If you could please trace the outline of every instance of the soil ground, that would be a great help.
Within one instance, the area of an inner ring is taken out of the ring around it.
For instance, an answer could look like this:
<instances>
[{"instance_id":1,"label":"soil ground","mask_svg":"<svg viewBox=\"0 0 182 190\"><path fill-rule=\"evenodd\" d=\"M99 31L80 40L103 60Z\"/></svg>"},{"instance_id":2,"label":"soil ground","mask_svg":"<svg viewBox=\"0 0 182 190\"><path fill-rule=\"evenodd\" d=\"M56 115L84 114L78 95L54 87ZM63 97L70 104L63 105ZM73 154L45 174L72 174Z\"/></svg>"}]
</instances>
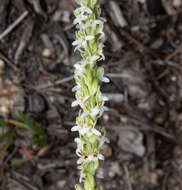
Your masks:
<instances>
[{"instance_id":1,"label":"soil ground","mask_svg":"<svg viewBox=\"0 0 182 190\"><path fill-rule=\"evenodd\" d=\"M106 61L98 63L105 68L105 72L112 82L108 84L102 84L102 92L111 99L107 104L109 111L104 113L98 124L106 128L110 143L103 147L102 152L106 157L98 172L99 175L104 175L104 179L98 179L98 184L101 190L182 190L182 184L182 53L182 0L101 0L102 15L107 20L104 30L106 35L104 41L105 46L104 51ZM48 145L43 148L32 143L34 135L31 131L16 127L13 141L4 155L0 160L0 190L72 190L79 179L79 171L77 170L74 138L78 135L69 131L74 124L78 109L70 106L74 98L72 90L74 83L73 77L74 69L73 65L80 59L79 53L75 52L71 42L75 39L75 28L72 23L74 18L73 11L77 6L74 0L0 0L0 116L6 120L20 121L17 110L21 110L27 117L40 124L48 136ZM7 131L7 127L0 127L1 136ZM0 150L6 145L7 140L0 142Z\"/></svg>"}]
</instances>

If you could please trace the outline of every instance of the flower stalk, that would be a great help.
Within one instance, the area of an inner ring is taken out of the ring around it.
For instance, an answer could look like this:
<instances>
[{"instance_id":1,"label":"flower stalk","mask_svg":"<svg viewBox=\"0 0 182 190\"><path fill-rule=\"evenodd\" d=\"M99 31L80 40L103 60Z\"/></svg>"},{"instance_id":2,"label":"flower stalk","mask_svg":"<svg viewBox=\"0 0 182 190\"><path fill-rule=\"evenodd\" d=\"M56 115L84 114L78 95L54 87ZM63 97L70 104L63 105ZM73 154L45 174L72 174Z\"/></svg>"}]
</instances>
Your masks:
<instances>
[{"instance_id":1,"label":"flower stalk","mask_svg":"<svg viewBox=\"0 0 182 190\"><path fill-rule=\"evenodd\" d=\"M75 17L74 23L77 29L76 34L76 40L72 44L80 53L83 59L74 65L75 69L74 78L75 78L76 86L72 89L75 93L76 100L72 104L73 107L79 105L81 108L78 115L76 119L76 125L72 127L71 131L78 131L80 136L74 139L77 144L76 154L77 154L79 158L77 162L80 173L80 183L84 182L84 190L98 190L96 186L96 172L99 166L99 160L104 160L104 156L100 152L100 148L104 143L109 141L105 136L105 130L96 126L98 118L103 114L103 112L108 109L103 105L108 99L107 97L103 96L100 90L100 81L105 82L109 82L108 78L104 76L104 70L102 67L98 67L96 63L101 60L105 59L103 52L103 44L101 40L104 35L103 31L104 19L100 16L101 10L98 4L97 0L75 0L80 6L74 11ZM83 189L79 184L75 185L76 190L83 190Z\"/></svg>"}]
</instances>

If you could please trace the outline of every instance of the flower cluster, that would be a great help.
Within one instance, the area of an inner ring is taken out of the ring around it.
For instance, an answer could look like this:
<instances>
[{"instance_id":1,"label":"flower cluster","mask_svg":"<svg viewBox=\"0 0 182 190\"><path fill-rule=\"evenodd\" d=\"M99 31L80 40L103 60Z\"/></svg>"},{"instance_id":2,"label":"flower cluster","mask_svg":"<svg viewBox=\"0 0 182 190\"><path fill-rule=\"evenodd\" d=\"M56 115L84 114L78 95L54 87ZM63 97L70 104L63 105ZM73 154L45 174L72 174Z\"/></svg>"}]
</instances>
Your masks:
<instances>
[{"instance_id":1,"label":"flower cluster","mask_svg":"<svg viewBox=\"0 0 182 190\"><path fill-rule=\"evenodd\" d=\"M74 77L76 82L76 86L72 89L75 93L76 100L72 104L73 107L79 105L81 108L78 116L76 120L76 125L72 127L71 131L78 131L80 136L74 139L77 145L76 153L79 157L77 164L79 164L78 168L80 171L80 182L84 181L84 186L86 190L95 190L95 179L96 171L99 165L99 160L104 160L104 156L99 152L101 147L104 143L109 141L105 136L105 130L101 128L96 128L96 124L98 119L103 113L108 108L103 105L109 99L101 94L100 88L99 81L105 82L109 82L108 78L104 76L104 69L96 65L97 61L105 59L103 52L103 44L100 39L104 36L103 29L104 19L100 16L101 12L96 0L76 0L80 6L74 12L76 17L73 23L77 26L76 36L76 40L72 43L76 50L80 51L81 57L82 55L82 60L78 62L74 65L75 69ZM78 185L76 185L76 189L83 189Z\"/></svg>"}]
</instances>

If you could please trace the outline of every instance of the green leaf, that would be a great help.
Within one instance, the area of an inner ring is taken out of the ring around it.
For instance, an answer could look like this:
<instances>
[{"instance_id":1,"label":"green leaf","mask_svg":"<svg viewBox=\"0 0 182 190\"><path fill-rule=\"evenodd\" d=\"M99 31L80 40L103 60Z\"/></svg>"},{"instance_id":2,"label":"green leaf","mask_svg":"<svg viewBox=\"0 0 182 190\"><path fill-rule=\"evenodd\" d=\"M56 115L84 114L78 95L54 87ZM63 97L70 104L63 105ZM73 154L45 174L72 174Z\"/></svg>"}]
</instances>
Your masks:
<instances>
[{"instance_id":1,"label":"green leaf","mask_svg":"<svg viewBox=\"0 0 182 190\"><path fill-rule=\"evenodd\" d=\"M0 126L7 126L7 124L5 120L1 119L0 120Z\"/></svg>"},{"instance_id":2,"label":"green leaf","mask_svg":"<svg viewBox=\"0 0 182 190\"><path fill-rule=\"evenodd\" d=\"M46 146L48 144L48 140L46 136L45 137L41 137L34 140L33 141L34 144L43 145L41 146Z\"/></svg>"},{"instance_id":3,"label":"green leaf","mask_svg":"<svg viewBox=\"0 0 182 190\"><path fill-rule=\"evenodd\" d=\"M20 119L25 123L30 130L34 131L37 135L41 136L45 136L44 130L36 123L35 123L30 120L20 111L18 111Z\"/></svg>"},{"instance_id":4,"label":"green leaf","mask_svg":"<svg viewBox=\"0 0 182 190\"><path fill-rule=\"evenodd\" d=\"M9 137L11 133L11 130L8 130L7 132L0 136L0 142L1 142L5 139Z\"/></svg>"},{"instance_id":5,"label":"green leaf","mask_svg":"<svg viewBox=\"0 0 182 190\"><path fill-rule=\"evenodd\" d=\"M4 155L4 154L7 150L11 144L13 140L14 134L14 130L15 132L14 127L11 127L8 132L8 138L7 136L8 140L8 141L6 145L5 145L0 153L0 156Z\"/></svg>"},{"instance_id":6,"label":"green leaf","mask_svg":"<svg viewBox=\"0 0 182 190\"><path fill-rule=\"evenodd\" d=\"M14 165L18 165L26 162L30 160L29 158L17 158L19 159L15 159L10 162Z\"/></svg>"}]
</instances>

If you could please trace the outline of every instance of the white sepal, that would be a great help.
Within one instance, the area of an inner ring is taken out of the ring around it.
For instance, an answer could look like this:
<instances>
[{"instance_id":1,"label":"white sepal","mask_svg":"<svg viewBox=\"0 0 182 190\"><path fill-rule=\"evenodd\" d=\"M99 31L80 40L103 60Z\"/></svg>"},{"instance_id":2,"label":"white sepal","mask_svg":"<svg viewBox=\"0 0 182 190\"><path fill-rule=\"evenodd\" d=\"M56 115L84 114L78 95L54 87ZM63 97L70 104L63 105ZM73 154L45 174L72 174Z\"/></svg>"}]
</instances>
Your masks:
<instances>
[{"instance_id":1,"label":"white sepal","mask_svg":"<svg viewBox=\"0 0 182 190\"><path fill-rule=\"evenodd\" d=\"M101 75L100 79L102 82L109 83L110 82L109 78L102 76Z\"/></svg>"}]
</instances>

